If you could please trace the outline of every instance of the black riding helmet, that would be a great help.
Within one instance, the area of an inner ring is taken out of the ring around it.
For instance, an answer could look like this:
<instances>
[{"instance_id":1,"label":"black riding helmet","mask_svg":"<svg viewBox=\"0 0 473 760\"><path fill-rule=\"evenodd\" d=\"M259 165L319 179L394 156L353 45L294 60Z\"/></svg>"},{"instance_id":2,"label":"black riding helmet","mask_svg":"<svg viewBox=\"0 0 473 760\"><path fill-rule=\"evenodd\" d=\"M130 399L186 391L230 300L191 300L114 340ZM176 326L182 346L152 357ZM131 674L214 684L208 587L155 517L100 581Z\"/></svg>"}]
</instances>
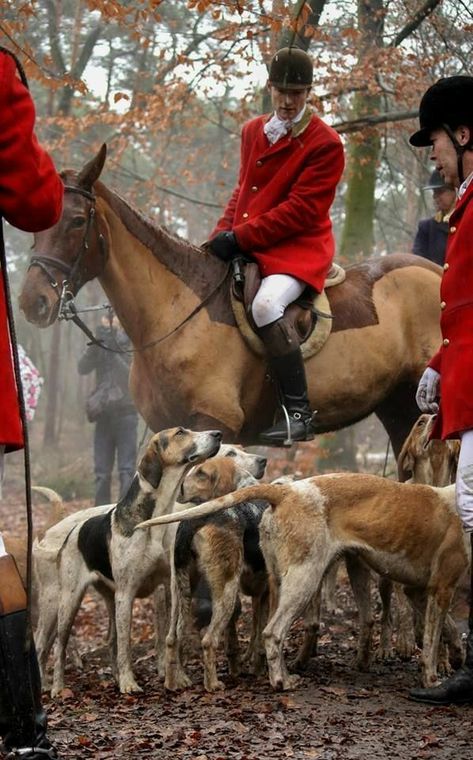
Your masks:
<instances>
[{"instance_id":1,"label":"black riding helmet","mask_svg":"<svg viewBox=\"0 0 473 760\"><path fill-rule=\"evenodd\" d=\"M458 75L440 79L426 91L421 100L419 111L419 117L420 129L410 137L409 143L416 147L432 146L431 132L436 129L444 129L449 136L457 153L460 182L464 179L462 161L465 150L473 147L473 76ZM472 133L469 143L463 146L459 144L453 131L462 125L470 127Z\"/></svg>"},{"instance_id":2,"label":"black riding helmet","mask_svg":"<svg viewBox=\"0 0 473 760\"><path fill-rule=\"evenodd\" d=\"M302 90L311 87L313 79L313 64L311 59L306 52L301 49L294 47L286 47L276 52L271 61L269 68L269 74L268 78L271 85L287 89Z\"/></svg>"}]
</instances>

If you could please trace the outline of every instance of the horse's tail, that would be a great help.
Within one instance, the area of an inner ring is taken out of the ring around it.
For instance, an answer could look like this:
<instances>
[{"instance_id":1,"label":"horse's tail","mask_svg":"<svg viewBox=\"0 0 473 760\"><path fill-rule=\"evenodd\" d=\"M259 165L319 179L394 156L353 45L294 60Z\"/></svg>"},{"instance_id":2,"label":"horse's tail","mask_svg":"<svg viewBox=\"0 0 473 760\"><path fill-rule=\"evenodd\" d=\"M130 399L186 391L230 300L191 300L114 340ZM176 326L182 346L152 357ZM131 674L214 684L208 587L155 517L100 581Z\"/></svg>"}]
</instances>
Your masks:
<instances>
[{"instance_id":1,"label":"horse's tail","mask_svg":"<svg viewBox=\"0 0 473 760\"><path fill-rule=\"evenodd\" d=\"M184 510L167 514L147 520L138 524L135 528L148 528L152 526L188 520L209 515L237 505L241 503L256 499L267 500L274 508L287 494L290 488L286 485L260 484L243 488L219 498L207 502L201 505Z\"/></svg>"}]
</instances>

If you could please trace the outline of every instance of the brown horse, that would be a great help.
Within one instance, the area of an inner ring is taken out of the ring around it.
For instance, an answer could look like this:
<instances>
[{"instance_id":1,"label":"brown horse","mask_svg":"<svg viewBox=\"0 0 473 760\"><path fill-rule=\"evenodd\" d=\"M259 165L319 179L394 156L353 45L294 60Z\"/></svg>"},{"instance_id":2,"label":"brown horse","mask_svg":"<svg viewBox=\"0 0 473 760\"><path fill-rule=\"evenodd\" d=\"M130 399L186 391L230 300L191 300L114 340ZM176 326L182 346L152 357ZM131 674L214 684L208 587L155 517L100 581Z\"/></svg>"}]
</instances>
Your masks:
<instances>
[{"instance_id":1,"label":"brown horse","mask_svg":"<svg viewBox=\"0 0 473 760\"><path fill-rule=\"evenodd\" d=\"M255 444L258 432L271 423L277 402L264 361L249 351L235 323L230 302L226 264L151 222L98 180L103 167L106 146L78 173L68 169L62 174L66 187L63 216L56 226L35 236L35 251L20 294L20 306L29 321L45 328L56 320L63 283L74 295L86 281L98 278L135 348L130 379L131 392L139 412L153 431L179 424L198 429L220 427L227 440ZM440 268L423 259L409 254L374 258L348 268L345 282L327 291L334 317L331 335L322 350L307 362L309 392L314 409L316 430L320 433L345 427L375 412L384 424L397 454L418 413L414 398L415 385L426 364L440 344L439 317Z\"/></svg>"}]
</instances>

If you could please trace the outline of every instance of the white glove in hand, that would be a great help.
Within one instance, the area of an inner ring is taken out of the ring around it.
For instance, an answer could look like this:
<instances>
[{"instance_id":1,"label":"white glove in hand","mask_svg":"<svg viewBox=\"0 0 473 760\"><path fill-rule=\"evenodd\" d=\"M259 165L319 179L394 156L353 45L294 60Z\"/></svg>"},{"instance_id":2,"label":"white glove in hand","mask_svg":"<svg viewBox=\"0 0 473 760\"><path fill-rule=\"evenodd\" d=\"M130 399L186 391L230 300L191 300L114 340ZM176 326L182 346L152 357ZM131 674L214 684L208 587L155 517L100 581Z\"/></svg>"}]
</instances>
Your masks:
<instances>
[{"instance_id":1,"label":"white glove in hand","mask_svg":"<svg viewBox=\"0 0 473 760\"><path fill-rule=\"evenodd\" d=\"M416 395L416 401L419 408L423 413L437 413L439 408L438 401L440 394L440 374L435 370L428 366L422 376L419 382Z\"/></svg>"}]
</instances>

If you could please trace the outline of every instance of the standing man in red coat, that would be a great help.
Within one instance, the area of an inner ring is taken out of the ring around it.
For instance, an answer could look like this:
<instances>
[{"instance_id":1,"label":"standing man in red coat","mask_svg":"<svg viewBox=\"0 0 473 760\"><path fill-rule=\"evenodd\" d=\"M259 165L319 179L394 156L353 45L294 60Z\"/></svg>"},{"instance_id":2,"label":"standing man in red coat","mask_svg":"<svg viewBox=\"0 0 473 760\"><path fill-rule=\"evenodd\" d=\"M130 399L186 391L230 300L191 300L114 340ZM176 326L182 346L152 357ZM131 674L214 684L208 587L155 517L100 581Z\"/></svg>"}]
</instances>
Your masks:
<instances>
[{"instance_id":1,"label":"standing man in red coat","mask_svg":"<svg viewBox=\"0 0 473 760\"><path fill-rule=\"evenodd\" d=\"M292 47L277 51L270 64L268 85L274 110L273 114L258 117L245 124L242 132L239 180L209 242L212 252L226 262L245 253L258 263L263 280L252 305L252 316L268 352L271 370L278 383L282 398L289 415L291 437L295 442L313 439L312 417L302 356L298 342L282 319L287 306L299 297L308 285L320 293L334 256L334 241L329 213L344 166L343 148L338 134L315 114L306 103L313 80L313 62L303 50ZM287 423L283 420L261 434L262 443L280 446L287 437Z\"/></svg>"},{"instance_id":2,"label":"standing man in red coat","mask_svg":"<svg viewBox=\"0 0 473 760\"><path fill-rule=\"evenodd\" d=\"M0 458L7 451L21 449L25 443L25 416L22 412L19 395L19 380L13 359L16 351L11 313L1 217L20 229L30 232L46 229L58 222L62 209L63 185L50 157L40 146L34 134L35 109L20 65L10 52L0 47L0 250L1 258L0 281ZM41 685L35 650L27 617L26 594L13 558L7 554L0 532L0 732L6 759L39 760L58 757L46 734L46 717L41 702Z\"/></svg>"},{"instance_id":3,"label":"standing man in red coat","mask_svg":"<svg viewBox=\"0 0 473 760\"><path fill-rule=\"evenodd\" d=\"M437 413L433 438L460 438L461 444L456 484L456 500L459 513L473 549L473 400L471 391L473 370L473 76L454 76L441 79L425 92L419 108L420 130L411 136L410 141L413 146L431 146L431 157L445 182L457 188L457 203L449 219L449 230L440 297L442 344L439 350L431 360L420 381L417 393L417 403L423 412ZM411 699L434 704L473 703L473 576L472 572L470 608L465 665L438 687L412 690Z\"/></svg>"}]
</instances>

